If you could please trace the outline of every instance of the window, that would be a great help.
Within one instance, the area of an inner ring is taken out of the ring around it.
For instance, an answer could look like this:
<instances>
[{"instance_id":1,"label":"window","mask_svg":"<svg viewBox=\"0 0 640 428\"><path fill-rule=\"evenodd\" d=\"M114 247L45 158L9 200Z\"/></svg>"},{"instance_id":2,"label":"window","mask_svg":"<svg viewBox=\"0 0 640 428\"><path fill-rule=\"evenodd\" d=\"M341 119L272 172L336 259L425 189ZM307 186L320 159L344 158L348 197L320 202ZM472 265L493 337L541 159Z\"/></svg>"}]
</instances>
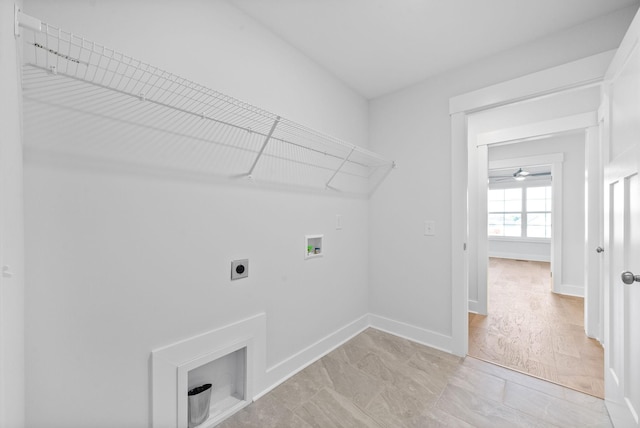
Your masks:
<instances>
[{"instance_id":1,"label":"window","mask_svg":"<svg viewBox=\"0 0 640 428\"><path fill-rule=\"evenodd\" d=\"M505 236L520 237L522 226L522 189L516 188L514 189L490 189L488 205L489 209L489 236Z\"/></svg>"},{"instance_id":2,"label":"window","mask_svg":"<svg viewBox=\"0 0 640 428\"><path fill-rule=\"evenodd\" d=\"M504 237L551 238L551 186L530 187L499 189L490 189L488 193L488 236Z\"/></svg>"},{"instance_id":3,"label":"window","mask_svg":"<svg viewBox=\"0 0 640 428\"><path fill-rule=\"evenodd\" d=\"M526 236L538 238L551 238L551 186L533 187L525 188L526 196Z\"/></svg>"}]
</instances>

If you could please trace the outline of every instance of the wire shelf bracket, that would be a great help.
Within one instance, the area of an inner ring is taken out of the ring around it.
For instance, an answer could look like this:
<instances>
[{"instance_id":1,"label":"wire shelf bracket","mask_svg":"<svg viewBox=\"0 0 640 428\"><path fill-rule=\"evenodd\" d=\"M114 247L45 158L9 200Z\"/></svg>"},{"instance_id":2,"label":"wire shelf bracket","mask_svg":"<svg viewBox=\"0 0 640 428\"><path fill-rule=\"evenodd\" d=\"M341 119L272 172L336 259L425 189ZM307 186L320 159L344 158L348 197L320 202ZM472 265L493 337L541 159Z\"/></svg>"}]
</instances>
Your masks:
<instances>
[{"instance_id":1,"label":"wire shelf bracket","mask_svg":"<svg viewBox=\"0 0 640 428\"><path fill-rule=\"evenodd\" d=\"M46 138L47 149L52 149L50 139L88 155L101 155L129 162L155 163L176 168L197 168L199 172L231 178L244 176L256 181L323 190L329 189L347 194L370 195L395 167L395 163L374 152L327 135L132 57L26 15L15 6L15 34L23 43L23 87L26 124L31 124L26 144L38 145L46 133L61 135L58 139ZM59 121L49 120L43 111L62 117ZM66 126L50 123L45 131L43 122L60 122L67 119ZM108 121L115 122L119 126L108 126Z\"/></svg>"},{"instance_id":2,"label":"wire shelf bracket","mask_svg":"<svg viewBox=\"0 0 640 428\"><path fill-rule=\"evenodd\" d=\"M274 122L262 145L259 152L248 173L247 174L249 178L253 178L252 174L260 158L263 154L265 149L275 130L275 129L279 122L281 118L278 116Z\"/></svg>"},{"instance_id":3,"label":"wire shelf bracket","mask_svg":"<svg viewBox=\"0 0 640 428\"><path fill-rule=\"evenodd\" d=\"M325 186L327 188L331 188L330 184L346 163L349 159L355 150L357 148L354 146L349 153L338 167L333 174L326 183Z\"/></svg>"}]
</instances>

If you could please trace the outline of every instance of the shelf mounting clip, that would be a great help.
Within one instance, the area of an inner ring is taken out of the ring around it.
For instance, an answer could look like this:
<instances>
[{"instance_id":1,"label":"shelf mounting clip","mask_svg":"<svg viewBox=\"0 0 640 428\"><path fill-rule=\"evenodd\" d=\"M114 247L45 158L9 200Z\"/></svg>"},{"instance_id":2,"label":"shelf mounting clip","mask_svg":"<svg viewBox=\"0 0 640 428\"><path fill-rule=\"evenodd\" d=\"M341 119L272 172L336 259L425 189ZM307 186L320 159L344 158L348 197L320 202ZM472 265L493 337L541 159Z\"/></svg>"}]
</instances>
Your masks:
<instances>
[{"instance_id":1,"label":"shelf mounting clip","mask_svg":"<svg viewBox=\"0 0 640 428\"><path fill-rule=\"evenodd\" d=\"M20 26L32 29L33 30L39 32L41 31L42 25L41 21L22 12L16 3L14 6L14 33L15 37L20 37Z\"/></svg>"}]
</instances>

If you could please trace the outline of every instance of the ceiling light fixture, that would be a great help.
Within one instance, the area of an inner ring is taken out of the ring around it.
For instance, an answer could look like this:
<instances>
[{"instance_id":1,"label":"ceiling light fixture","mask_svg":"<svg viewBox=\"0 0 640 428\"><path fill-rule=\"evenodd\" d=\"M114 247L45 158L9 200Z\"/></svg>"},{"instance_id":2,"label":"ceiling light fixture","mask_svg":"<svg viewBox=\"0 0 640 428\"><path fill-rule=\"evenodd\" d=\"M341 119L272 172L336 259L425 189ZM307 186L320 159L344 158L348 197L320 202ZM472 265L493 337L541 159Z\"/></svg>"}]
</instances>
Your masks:
<instances>
[{"instance_id":1,"label":"ceiling light fixture","mask_svg":"<svg viewBox=\"0 0 640 428\"><path fill-rule=\"evenodd\" d=\"M521 168L519 168L513 175L514 179L518 181L523 181L529 174L529 172L524 170Z\"/></svg>"},{"instance_id":2,"label":"ceiling light fixture","mask_svg":"<svg viewBox=\"0 0 640 428\"><path fill-rule=\"evenodd\" d=\"M522 181L533 177L544 176L551 176L551 171L534 172L530 172L522 168L518 168L514 173L507 175L493 175L491 170L489 173L489 182L498 182L507 181L513 179L518 181ZM494 171L499 171L498 169Z\"/></svg>"}]
</instances>

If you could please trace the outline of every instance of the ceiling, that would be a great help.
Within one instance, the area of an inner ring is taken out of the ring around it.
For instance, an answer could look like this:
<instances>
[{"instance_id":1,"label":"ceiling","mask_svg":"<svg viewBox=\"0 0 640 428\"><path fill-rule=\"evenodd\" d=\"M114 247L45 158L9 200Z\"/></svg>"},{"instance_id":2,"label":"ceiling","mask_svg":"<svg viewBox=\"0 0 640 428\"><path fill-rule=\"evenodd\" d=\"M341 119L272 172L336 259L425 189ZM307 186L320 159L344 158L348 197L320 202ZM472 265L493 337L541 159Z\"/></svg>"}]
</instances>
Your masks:
<instances>
[{"instance_id":1,"label":"ceiling","mask_svg":"<svg viewBox=\"0 0 640 428\"><path fill-rule=\"evenodd\" d=\"M638 0L385 0L227 0L265 26L365 97L370 99L416 83L428 77L556 32L566 29L627 6L638 4Z\"/></svg>"}]
</instances>

